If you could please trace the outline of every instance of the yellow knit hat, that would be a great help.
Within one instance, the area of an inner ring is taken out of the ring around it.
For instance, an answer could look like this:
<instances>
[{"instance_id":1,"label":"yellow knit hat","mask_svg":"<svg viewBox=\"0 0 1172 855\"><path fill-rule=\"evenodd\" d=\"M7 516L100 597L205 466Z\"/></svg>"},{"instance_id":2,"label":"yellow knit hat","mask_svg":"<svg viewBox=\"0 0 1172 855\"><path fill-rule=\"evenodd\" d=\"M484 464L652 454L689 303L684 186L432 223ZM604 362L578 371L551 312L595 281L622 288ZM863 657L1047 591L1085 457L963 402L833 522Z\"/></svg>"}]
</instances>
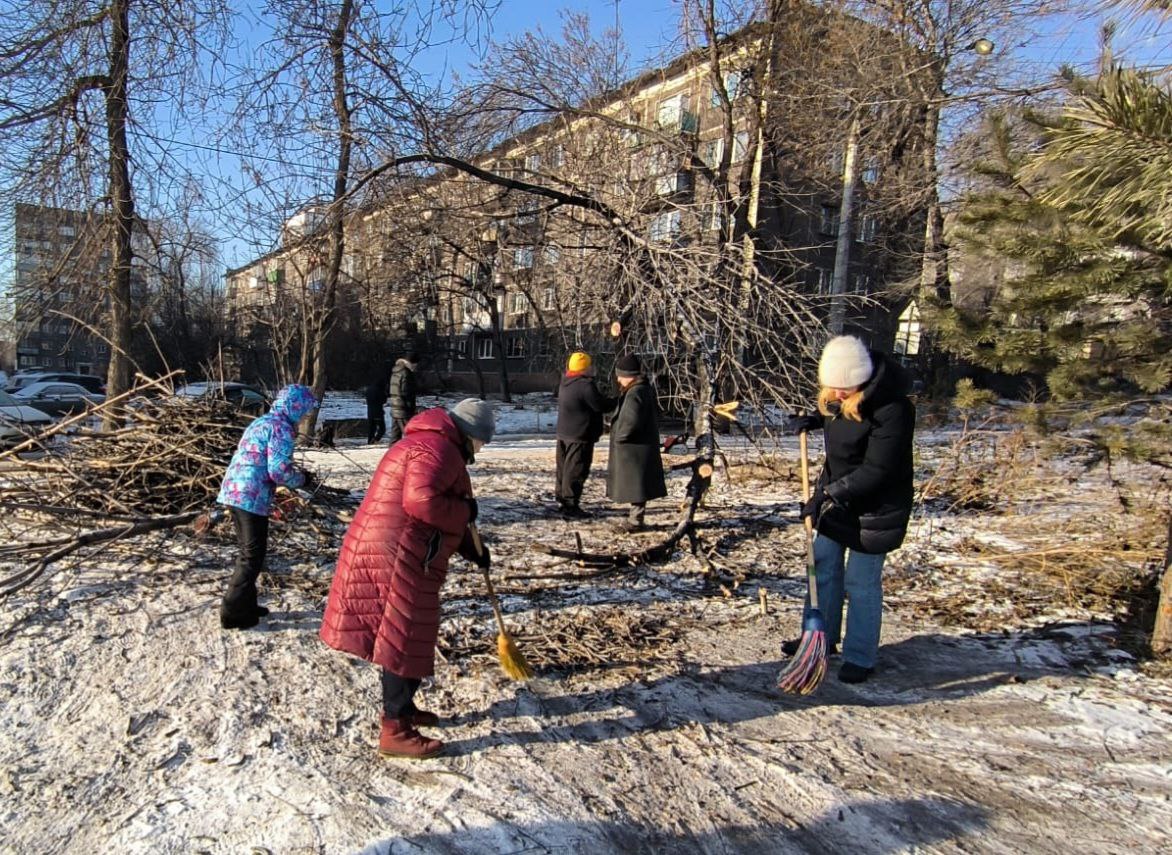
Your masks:
<instances>
[{"instance_id":1,"label":"yellow knit hat","mask_svg":"<svg viewBox=\"0 0 1172 855\"><path fill-rule=\"evenodd\" d=\"M574 372L582 372L588 370L592 363L591 357L586 353L578 351L571 354L568 363L568 370Z\"/></svg>"}]
</instances>

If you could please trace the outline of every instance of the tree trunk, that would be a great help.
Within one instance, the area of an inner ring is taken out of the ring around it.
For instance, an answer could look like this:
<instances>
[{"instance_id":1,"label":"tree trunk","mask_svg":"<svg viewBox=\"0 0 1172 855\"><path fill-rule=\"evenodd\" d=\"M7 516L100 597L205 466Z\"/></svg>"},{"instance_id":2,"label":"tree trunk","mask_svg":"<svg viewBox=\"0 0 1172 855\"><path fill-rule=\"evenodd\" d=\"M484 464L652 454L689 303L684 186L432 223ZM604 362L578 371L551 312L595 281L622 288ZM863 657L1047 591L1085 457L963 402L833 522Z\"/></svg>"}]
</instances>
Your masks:
<instances>
[{"instance_id":1,"label":"tree trunk","mask_svg":"<svg viewBox=\"0 0 1172 855\"><path fill-rule=\"evenodd\" d=\"M345 60L345 45L352 14L353 0L343 0L338 13L338 21L329 41L333 70L334 110L338 123L338 138L339 146L329 218L329 252L322 305L313 339L314 344L312 389L315 396L320 402L326 392L328 345L336 315L337 291L341 265L345 249L344 210L348 187L352 142L351 113L347 98L347 82ZM302 437L312 436L319 410L314 409L301 422Z\"/></svg>"},{"instance_id":2,"label":"tree trunk","mask_svg":"<svg viewBox=\"0 0 1172 855\"><path fill-rule=\"evenodd\" d=\"M1169 520L1168 536L1161 580L1159 597L1152 636L1151 649L1154 656L1162 658L1172 653L1172 516Z\"/></svg>"},{"instance_id":3,"label":"tree trunk","mask_svg":"<svg viewBox=\"0 0 1172 855\"><path fill-rule=\"evenodd\" d=\"M109 150L109 170L108 185L113 229L113 259L108 286L110 319L109 330L111 356L107 373L107 397L115 397L130 388L130 350L132 322L131 288L132 234L135 220L134 201L129 172L129 155L126 130L128 115L128 97L127 92L130 42L129 25L129 0L112 0L110 9L111 35L109 77L105 92L107 142ZM121 424L121 415L112 409L103 415L103 430L114 430Z\"/></svg>"},{"instance_id":4,"label":"tree trunk","mask_svg":"<svg viewBox=\"0 0 1172 855\"><path fill-rule=\"evenodd\" d=\"M853 201L857 170L856 164L860 131L860 119L857 107L850 124L844 150L842 180L841 202L839 214L836 250L831 288L832 298L829 326L832 334L841 335L845 324L846 304L845 295L848 289L849 262L852 237Z\"/></svg>"}]
</instances>

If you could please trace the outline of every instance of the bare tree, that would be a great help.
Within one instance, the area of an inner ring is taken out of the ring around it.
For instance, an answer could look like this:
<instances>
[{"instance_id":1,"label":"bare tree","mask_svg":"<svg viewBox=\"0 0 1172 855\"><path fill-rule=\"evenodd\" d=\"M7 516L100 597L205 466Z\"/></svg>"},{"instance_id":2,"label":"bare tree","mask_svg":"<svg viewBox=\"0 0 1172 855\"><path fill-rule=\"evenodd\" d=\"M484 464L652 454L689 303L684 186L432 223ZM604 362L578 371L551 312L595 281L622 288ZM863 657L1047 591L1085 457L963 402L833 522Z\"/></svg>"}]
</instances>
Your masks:
<instances>
[{"instance_id":1,"label":"bare tree","mask_svg":"<svg viewBox=\"0 0 1172 855\"><path fill-rule=\"evenodd\" d=\"M197 71L201 49L215 46L227 16L219 0L180 0L163 4L154 0L108 0L100 3L35 1L6 9L0 19L0 75L6 94L0 105L0 166L11 198L90 211L99 214L106 229L109 263L104 293L109 310L104 325L111 347L107 391L113 397L128 389L132 329L138 318L132 292L133 236L142 218L136 204L134 165L158 151L157 141L146 132L163 103L179 108L193 81L201 79ZM112 409L106 420L116 419Z\"/></svg>"}]
</instances>

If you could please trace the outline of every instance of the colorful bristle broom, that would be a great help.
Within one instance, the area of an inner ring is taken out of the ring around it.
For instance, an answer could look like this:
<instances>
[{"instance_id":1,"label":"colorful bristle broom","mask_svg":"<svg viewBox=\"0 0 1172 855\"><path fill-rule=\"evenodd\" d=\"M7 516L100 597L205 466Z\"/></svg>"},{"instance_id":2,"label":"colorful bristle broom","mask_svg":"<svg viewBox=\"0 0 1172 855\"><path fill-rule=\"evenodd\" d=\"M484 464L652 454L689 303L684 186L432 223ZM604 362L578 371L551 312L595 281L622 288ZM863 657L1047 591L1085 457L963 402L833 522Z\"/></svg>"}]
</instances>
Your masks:
<instances>
[{"instance_id":1,"label":"colorful bristle broom","mask_svg":"<svg viewBox=\"0 0 1172 855\"><path fill-rule=\"evenodd\" d=\"M807 695L817 689L825 677L828 651L825 620L818 608L817 589L813 543L813 522L811 516L806 516L804 520L806 536L807 578L810 606L803 621L802 633L797 650L778 678L778 687L785 693ZM800 434L801 476L804 501L808 502L811 494L810 487L807 441L807 433L803 430Z\"/></svg>"}]
</instances>

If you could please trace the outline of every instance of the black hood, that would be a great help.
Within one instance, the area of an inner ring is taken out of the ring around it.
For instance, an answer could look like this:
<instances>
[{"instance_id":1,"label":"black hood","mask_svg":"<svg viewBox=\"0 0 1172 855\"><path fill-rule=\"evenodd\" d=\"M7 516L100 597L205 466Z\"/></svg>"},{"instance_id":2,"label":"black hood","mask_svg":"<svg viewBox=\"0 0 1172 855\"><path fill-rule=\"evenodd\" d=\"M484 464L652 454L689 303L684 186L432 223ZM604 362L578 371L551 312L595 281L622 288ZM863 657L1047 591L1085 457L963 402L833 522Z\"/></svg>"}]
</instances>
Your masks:
<instances>
[{"instance_id":1,"label":"black hood","mask_svg":"<svg viewBox=\"0 0 1172 855\"><path fill-rule=\"evenodd\" d=\"M864 406L873 411L875 409L893 401L907 396L910 388L910 378L905 369L890 357L880 352L871 350L870 355L874 369L872 376L862 389Z\"/></svg>"}]
</instances>

